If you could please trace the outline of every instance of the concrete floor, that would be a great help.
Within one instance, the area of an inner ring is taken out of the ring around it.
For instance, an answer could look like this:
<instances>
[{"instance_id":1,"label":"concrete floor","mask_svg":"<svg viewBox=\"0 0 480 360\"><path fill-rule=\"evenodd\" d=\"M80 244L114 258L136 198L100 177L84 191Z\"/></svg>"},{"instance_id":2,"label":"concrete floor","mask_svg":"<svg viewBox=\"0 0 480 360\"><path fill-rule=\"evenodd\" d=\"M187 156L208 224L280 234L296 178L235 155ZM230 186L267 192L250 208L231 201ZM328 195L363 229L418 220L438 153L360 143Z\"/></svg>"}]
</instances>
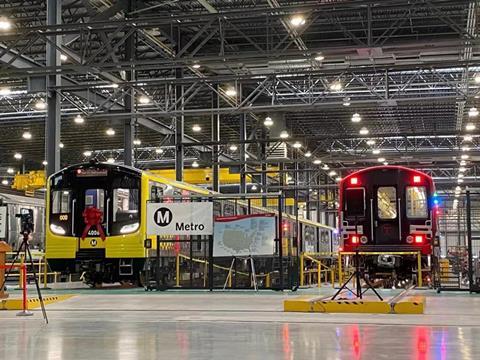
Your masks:
<instances>
[{"instance_id":1,"label":"concrete floor","mask_svg":"<svg viewBox=\"0 0 480 360\"><path fill-rule=\"evenodd\" d=\"M190 292L142 293L81 291L77 297L46 307L51 324L45 326L38 309L33 317L25 318L16 317L14 312L0 312L0 359L86 359L90 360L111 359L284 359L462 359L480 359L480 296L461 294L436 294L428 292L426 315L318 314L282 313L282 300L295 294L259 293L220 293Z\"/></svg>"}]
</instances>

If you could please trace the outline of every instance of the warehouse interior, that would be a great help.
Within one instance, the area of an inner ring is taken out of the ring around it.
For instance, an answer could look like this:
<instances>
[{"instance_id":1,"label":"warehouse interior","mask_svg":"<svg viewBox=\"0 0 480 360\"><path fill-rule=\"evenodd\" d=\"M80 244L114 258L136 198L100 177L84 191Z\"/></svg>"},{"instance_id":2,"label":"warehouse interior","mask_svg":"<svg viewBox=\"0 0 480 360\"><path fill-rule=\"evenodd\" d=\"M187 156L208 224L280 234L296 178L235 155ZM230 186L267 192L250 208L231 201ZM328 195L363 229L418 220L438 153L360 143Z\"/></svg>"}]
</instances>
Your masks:
<instances>
[{"instance_id":1,"label":"warehouse interior","mask_svg":"<svg viewBox=\"0 0 480 360\"><path fill-rule=\"evenodd\" d=\"M0 268L0 357L52 359L128 359L166 357L188 359L259 358L303 359L308 357L331 359L379 357L430 359L472 359L478 357L480 266L480 172L480 4L475 0L259 0L13 0L0 3L0 209ZM208 203L209 220L200 220L205 214L190 215L192 232L150 232L149 206L158 204L153 221L160 227L166 226L165 203L183 202L193 214L198 203ZM218 247L216 230L197 231L206 224L232 220L255 218L233 246L227 239L228 224ZM271 254L242 248L262 231L272 233ZM363 188L362 213L349 216L351 187ZM425 219L407 215L424 200ZM401 246L391 247L389 232L398 230ZM389 171L395 174L393 195L387 191ZM378 203L369 192L385 191ZM384 209L387 215L374 219L373 213ZM388 271L371 272L383 262ZM343 308L334 307L337 290ZM367 305L355 311L357 297ZM34 316L17 317L16 306L22 313ZM397 266L410 267L406 273Z\"/></svg>"}]
</instances>

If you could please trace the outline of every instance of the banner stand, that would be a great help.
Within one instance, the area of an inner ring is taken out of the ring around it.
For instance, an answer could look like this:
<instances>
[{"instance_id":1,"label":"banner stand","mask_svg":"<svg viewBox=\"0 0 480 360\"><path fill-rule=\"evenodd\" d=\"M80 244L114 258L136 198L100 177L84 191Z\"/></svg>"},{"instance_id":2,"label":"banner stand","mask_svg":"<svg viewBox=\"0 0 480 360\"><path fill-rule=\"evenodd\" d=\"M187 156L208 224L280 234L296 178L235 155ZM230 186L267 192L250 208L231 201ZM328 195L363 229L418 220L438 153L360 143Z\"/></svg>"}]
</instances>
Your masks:
<instances>
[{"instance_id":1,"label":"banner stand","mask_svg":"<svg viewBox=\"0 0 480 360\"><path fill-rule=\"evenodd\" d=\"M253 257L250 255L246 257L239 257L233 256L233 257L227 276L223 287L223 291L225 291L228 283L231 279L233 275L233 270L235 266L237 259L244 260L248 260L246 261L250 263L251 275L251 279L254 289L254 291L258 291L254 261Z\"/></svg>"}]
</instances>

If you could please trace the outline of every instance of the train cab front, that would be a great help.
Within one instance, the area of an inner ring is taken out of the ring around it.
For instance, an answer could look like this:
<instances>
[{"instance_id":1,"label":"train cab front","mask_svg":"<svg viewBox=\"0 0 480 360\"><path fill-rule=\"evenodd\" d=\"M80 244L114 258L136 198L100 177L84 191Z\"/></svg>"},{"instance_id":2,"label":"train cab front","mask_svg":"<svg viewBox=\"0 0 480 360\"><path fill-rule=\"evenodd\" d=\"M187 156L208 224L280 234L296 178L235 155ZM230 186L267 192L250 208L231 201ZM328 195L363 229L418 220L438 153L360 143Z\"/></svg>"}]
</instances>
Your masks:
<instances>
[{"instance_id":1,"label":"train cab front","mask_svg":"<svg viewBox=\"0 0 480 360\"><path fill-rule=\"evenodd\" d=\"M51 176L48 181L46 245L46 255L52 269L73 272L92 271L109 275L113 281L118 277L123 258L144 258L143 239L140 233L140 200L141 172L131 168L102 163L93 162L71 166Z\"/></svg>"}]
</instances>

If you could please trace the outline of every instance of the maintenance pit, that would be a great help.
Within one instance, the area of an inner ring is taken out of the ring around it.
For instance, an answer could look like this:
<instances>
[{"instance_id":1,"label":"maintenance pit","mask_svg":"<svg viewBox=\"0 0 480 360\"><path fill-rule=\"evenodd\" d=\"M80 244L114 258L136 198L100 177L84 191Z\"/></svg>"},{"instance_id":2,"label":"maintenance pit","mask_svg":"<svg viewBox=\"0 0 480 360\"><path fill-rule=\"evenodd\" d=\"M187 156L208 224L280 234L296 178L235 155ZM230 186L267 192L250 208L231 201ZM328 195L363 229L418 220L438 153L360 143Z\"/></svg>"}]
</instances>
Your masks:
<instances>
[{"instance_id":1,"label":"maintenance pit","mask_svg":"<svg viewBox=\"0 0 480 360\"><path fill-rule=\"evenodd\" d=\"M423 315L293 313L283 312L283 301L301 296L325 296L334 294L330 288L283 293L239 291L220 292L190 291L145 292L141 290L68 290L54 292L61 295L69 294L74 296L66 300L47 305L47 312L50 323L46 326L39 309L34 309L33 317L21 318L15 316L16 311L0 311L0 358L26 359L35 354L36 359L152 359L160 358L173 359L193 358L198 359L243 359L247 358L286 359L326 358L337 359L387 358L394 354L396 359L477 359L480 355L480 296L454 292L438 294L427 290L414 290L411 294L425 296L428 306ZM388 298L400 292L393 290L380 290L381 295ZM45 296L55 295L53 291L44 291Z\"/></svg>"}]
</instances>

